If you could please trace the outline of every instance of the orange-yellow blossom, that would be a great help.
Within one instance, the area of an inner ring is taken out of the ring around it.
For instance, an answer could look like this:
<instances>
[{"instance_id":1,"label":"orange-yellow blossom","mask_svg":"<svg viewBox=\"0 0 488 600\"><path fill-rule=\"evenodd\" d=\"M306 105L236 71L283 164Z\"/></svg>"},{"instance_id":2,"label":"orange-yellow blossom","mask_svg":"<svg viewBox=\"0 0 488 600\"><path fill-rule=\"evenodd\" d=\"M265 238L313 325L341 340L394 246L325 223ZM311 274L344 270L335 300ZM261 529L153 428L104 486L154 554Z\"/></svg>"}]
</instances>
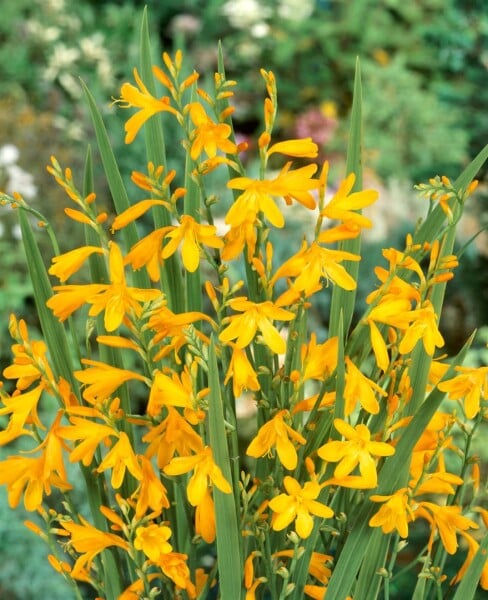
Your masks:
<instances>
[{"instance_id":1,"label":"orange-yellow blossom","mask_svg":"<svg viewBox=\"0 0 488 600\"><path fill-rule=\"evenodd\" d=\"M317 344L316 333L311 333L309 344L303 344L301 350L302 377L303 381L314 379L322 381L328 379L335 370L337 366L338 356L338 336L330 338L321 344Z\"/></svg>"},{"instance_id":2,"label":"orange-yellow blossom","mask_svg":"<svg viewBox=\"0 0 488 600\"><path fill-rule=\"evenodd\" d=\"M232 354L228 369L223 384L227 384L232 377L233 387L233 394L235 398L239 397L244 390L249 390L256 391L260 389L260 385L255 371L246 354L245 350L238 347L230 341L229 343L232 348Z\"/></svg>"},{"instance_id":3,"label":"orange-yellow blossom","mask_svg":"<svg viewBox=\"0 0 488 600\"><path fill-rule=\"evenodd\" d=\"M293 139L287 140L273 144L272 146L268 148L267 153L268 157L274 153L284 154L290 156L304 158L316 158L318 154L318 147L316 143L312 141L312 138L308 137L309 138Z\"/></svg>"},{"instance_id":4,"label":"orange-yellow blossom","mask_svg":"<svg viewBox=\"0 0 488 600\"><path fill-rule=\"evenodd\" d=\"M193 453L200 454L204 448L203 442L201 438L184 417L179 414L177 410L168 405L167 410L168 416L158 425L151 428L149 432L143 436L142 440L149 444L145 454L149 459L156 455L158 468L163 469L170 461L176 453L181 456L189 456Z\"/></svg>"},{"instance_id":5,"label":"orange-yellow blossom","mask_svg":"<svg viewBox=\"0 0 488 600\"><path fill-rule=\"evenodd\" d=\"M311 534L313 527L313 519L312 515L322 518L332 518L334 511L317 500L321 489L320 485L315 481L307 481L302 488L299 482L291 476L285 476L283 483L287 493L283 493L271 499L268 505L274 513L272 521L272 528L278 532L285 528L293 521L295 521L295 528L297 533L300 537L305 539Z\"/></svg>"},{"instance_id":6,"label":"orange-yellow blossom","mask_svg":"<svg viewBox=\"0 0 488 600\"><path fill-rule=\"evenodd\" d=\"M469 529L478 529L479 526L475 522L461 514L461 506L455 505L447 505L443 506L430 502L420 502L414 511L416 517L423 517L430 523L431 529L431 533L428 544L431 549L436 532L438 532L442 543L445 549L448 554L455 554L458 548L457 535L457 531L465 531Z\"/></svg>"},{"instance_id":7,"label":"orange-yellow blossom","mask_svg":"<svg viewBox=\"0 0 488 600\"><path fill-rule=\"evenodd\" d=\"M371 414L377 414L379 411L379 405L376 394L385 397L388 395L386 391L362 373L347 355L345 358L346 370L344 395L345 405L344 412L345 416L349 416L355 409L358 402L364 410Z\"/></svg>"},{"instance_id":8,"label":"orange-yellow blossom","mask_svg":"<svg viewBox=\"0 0 488 600\"><path fill-rule=\"evenodd\" d=\"M294 277L289 289L282 294L277 301L279 306L291 304L298 301L302 295L308 297L323 288L322 280L330 281L342 288L348 290L356 290L356 282L349 274L341 263L345 261L359 261L362 257L349 252L325 248L314 242L309 246L305 240L300 250L280 266L272 278L272 283L283 277Z\"/></svg>"},{"instance_id":9,"label":"orange-yellow blossom","mask_svg":"<svg viewBox=\"0 0 488 600\"><path fill-rule=\"evenodd\" d=\"M405 331L399 345L399 353L406 354L412 351L418 341L422 340L425 351L429 356L433 355L436 347L440 348L444 346L444 340L438 329L437 324L438 318L430 301L426 300L421 306L412 312L412 321Z\"/></svg>"},{"instance_id":10,"label":"orange-yellow blossom","mask_svg":"<svg viewBox=\"0 0 488 600\"><path fill-rule=\"evenodd\" d=\"M102 401L110 397L113 392L127 381L134 379L144 382L147 382L145 377L136 372L118 368L103 362L86 359L82 359L82 364L89 366L89 368L73 372L76 379L87 386L83 392L83 398L94 405L97 401Z\"/></svg>"},{"instance_id":11,"label":"orange-yellow blossom","mask_svg":"<svg viewBox=\"0 0 488 600\"><path fill-rule=\"evenodd\" d=\"M237 146L229 138L233 132L229 124L223 123L215 123L206 113L202 105L196 101L189 104L189 114L195 128L190 134L191 143L190 154L192 160L197 160L204 150L210 158L214 158L219 150L227 154L235 154L237 151Z\"/></svg>"},{"instance_id":12,"label":"orange-yellow blossom","mask_svg":"<svg viewBox=\"0 0 488 600\"><path fill-rule=\"evenodd\" d=\"M223 240L216 235L216 227L212 225L203 225L198 223L194 218L189 215L182 215L180 219L180 225L168 227L169 233L165 233L165 239L169 240L163 248L161 255L163 259L166 259L175 253L181 243L182 260L185 267L189 272L193 272L197 270L200 260L201 245L208 246L214 248L223 248Z\"/></svg>"},{"instance_id":13,"label":"orange-yellow blossom","mask_svg":"<svg viewBox=\"0 0 488 600\"><path fill-rule=\"evenodd\" d=\"M298 461L298 456L293 442L300 444L306 444L305 438L285 423L285 418L289 418L289 412L286 410L281 410L274 415L269 421L262 425L247 449L246 454L255 458L259 458L271 454L272 449L276 448L279 460L286 469L291 470L295 469Z\"/></svg>"},{"instance_id":14,"label":"orange-yellow blossom","mask_svg":"<svg viewBox=\"0 0 488 600\"><path fill-rule=\"evenodd\" d=\"M73 521L62 521L61 524L64 529L71 537L69 543L80 555L77 559L70 574L76 579L86 580L87 575L85 570L89 569L94 558L101 552L107 548L113 546L118 547L127 552L129 548L128 542L115 534L102 531L97 529L82 517L79 516L80 524Z\"/></svg>"},{"instance_id":15,"label":"orange-yellow blossom","mask_svg":"<svg viewBox=\"0 0 488 600\"><path fill-rule=\"evenodd\" d=\"M110 437L116 437L119 433L108 425L99 423L77 416L70 416L70 425L59 428L58 434L61 438L74 441L79 440L79 442L76 446L70 453L69 458L70 462L76 462L81 461L83 465L87 467L92 463L94 455L101 444L110 445Z\"/></svg>"},{"instance_id":16,"label":"orange-yellow blossom","mask_svg":"<svg viewBox=\"0 0 488 600\"><path fill-rule=\"evenodd\" d=\"M124 271L124 262L120 248L115 242L110 242L109 257L110 284L98 284L57 286L52 289L58 293L47 301L47 306L51 308L56 316L62 321L69 317L72 313L86 303L92 305L89 311L89 316L97 316L100 312L105 311L104 318L104 324L107 331L112 332L120 326L126 314L132 312L139 318L142 311L141 302L148 302L161 296L161 292L154 289L140 289L127 286Z\"/></svg>"},{"instance_id":17,"label":"orange-yellow blossom","mask_svg":"<svg viewBox=\"0 0 488 600\"><path fill-rule=\"evenodd\" d=\"M149 91L140 78L137 69L134 69L134 77L138 87L128 83L124 83L121 88L121 97L119 102L125 102L122 108L129 108L134 107L140 110L128 119L125 125L126 136L125 141L126 145L132 143L140 129L148 119L160 112L169 112L178 117L180 113L170 105L170 100L167 95L159 99L154 97Z\"/></svg>"},{"instance_id":18,"label":"orange-yellow blossom","mask_svg":"<svg viewBox=\"0 0 488 600\"><path fill-rule=\"evenodd\" d=\"M49 270L49 274L56 276L61 282L65 282L70 276L77 272L89 257L94 254L103 254L105 249L95 246L83 246L57 256L52 259L52 265Z\"/></svg>"},{"instance_id":19,"label":"orange-yellow blossom","mask_svg":"<svg viewBox=\"0 0 488 600\"><path fill-rule=\"evenodd\" d=\"M225 222L233 227L237 227L246 221L255 221L258 214L262 212L267 219L276 227L282 228L285 222L283 215L274 202L273 197L283 197L288 202L293 198L308 208L313 209L316 204L311 191L317 189L318 181L311 178L317 169L316 165L309 165L289 172L287 165L274 180L256 180L245 177L232 178L226 185L230 188L244 191L233 204L226 215Z\"/></svg>"},{"instance_id":20,"label":"orange-yellow blossom","mask_svg":"<svg viewBox=\"0 0 488 600\"><path fill-rule=\"evenodd\" d=\"M156 416L160 413L163 406L175 406L192 409L194 408L198 399L204 396L208 392L208 388L202 389L196 395L193 389L192 379L188 369L186 366L179 376L175 371L170 376L158 370L155 374L149 397L149 401L147 407L147 413L151 416Z\"/></svg>"},{"instance_id":21,"label":"orange-yellow blossom","mask_svg":"<svg viewBox=\"0 0 488 600\"><path fill-rule=\"evenodd\" d=\"M143 472L132 447L130 440L125 432L120 432L118 440L103 459L97 469L98 474L108 469L112 468L111 484L114 489L118 489L121 486L127 469L133 477L139 481L143 479Z\"/></svg>"},{"instance_id":22,"label":"orange-yellow blossom","mask_svg":"<svg viewBox=\"0 0 488 600\"><path fill-rule=\"evenodd\" d=\"M409 496L407 488L402 488L390 495L372 495L370 498L371 501L384 503L378 511L369 521L370 527L381 527L383 532L387 535L396 529L402 538L408 538L408 522L416 519L412 510L409 504Z\"/></svg>"},{"instance_id":23,"label":"orange-yellow blossom","mask_svg":"<svg viewBox=\"0 0 488 600\"><path fill-rule=\"evenodd\" d=\"M438 384L438 388L443 392L447 392L450 398L454 400L461 400L468 419L472 419L479 413L481 406L481 400L488 400L488 366L476 367L470 367L458 366L455 369L459 374L452 378Z\"/></svg>"},{"instance_id":24,"label":"orange-yellow blossom","mask_svg":"<svg viewBox=\"0 0 488 600\"><path fill-rule=\"evenodd\" d=\"M354 427L343 420L336 418L333 423L337 431L346 439L342 441L333 440L320 447L317 451L318 455L325 461L338 463L334 471L334 479L340 486L341 480L349 476L358 466L360 474L365 486L373 488L377 485L377 474L375 462L372 456L392 456L396 450L389 444L371 440L371 433L366 425L360 424Z\"/></svg>"},{"instance_id":25,"label":"orange-yellow blossom","mask_svg":"<svg viewBox=\"0 0 488 600\"><path fill-rule=\"evenodd\" d=\"M378 197L378 192L374 190L366 190L350 193L353 187L356 179L354 173L350 173L340 184L337 191L321 212L321 216L334 220L349 224L353 223L361 228L369 228L373 225L370 220L357 211L374 203Z\"/></svg>"},{"instance_id":26,"label":"orange-yellow blossom","mask_svg":"<svg viewBox=\"0 0 488 600\"><path fill-rule=\"evenodd\" d=\"M161 514L162 510L170 506L167 495L167 491L160 478L159 471L157 475L150 460L144 456L139 455L138 458L143 476L138 487L131 498L137 500L135 510L136 518L142 518L150 507L151 508L153 517Z\"/></svg>"},{"instance_id":27,"label":"orange-yellow blossom","mask_svg":"<svg viewBox=\"0 0 488 600\"><path fill-rule=\"evenodd\" d=\"M32 430L25 428L25 424L32 424L41 429L45 429L38 416L37 408L44 388L42 384L20 394L19 390L10 396L2 395L1 401L4 405L0 410L0 416L6 415L10 415L7 427L0 431L0 446L6 445L15 439L23 435L32 435Z\"/></svg>"},{"instance_id":28,"label":"orange-yellow blossom","mask_svg":"<svg viewBox=\"0 0 488 600\"><path fill-rule=\"evenodd\" d=\"M207 446L197 454L190 456L182 456L173 458L168 465L164 468L164 472L168 475L174 476L183 474L193 470L193 474L190 479L187 486L187 492L188 500L192 506L196 506L205 500L205 496L207 488L210 482L218 488L222 493L231 493L232 487L224 477L220 468L214 461L211 448Z\"/></svg>"},{"instance_id":29,"label":"orange-yellow blossom","mask_svg":"<svg viewBox=\"0 0 488 600\"><path fill-rule=\"evenodd\" d=\"M277 306L270 301L258 303L250 301L245 297L238 297L230 300L229 305L232 309L244 314L229 316L229 325L220 333L219 338L221 342L229 342L236 339L235 345L239 348L244 348L251 343L257 331L261 332L265 344L276 354L283 354L286 350L286 343L272 323L272 320L290 321L295 318L295 314Z\"/></svg>"},{"instance_id":30,"label":"orange-yellow blossom","mask_svg":"<svg viewBox=\"0 0 488 600\"><path fill-rule=\"evenodd\" d=\"M215 542L216 532L215 507L210 487L207 488L201 501L196 507L195 512L195 533L201 536L204 541L209 544Z\"/></svg>"},{"instance_id":31,"label":"orange-yellow blossom","mask_svg":"<svg viewBox=\"0 0 488 600\"><path fill-rule=\"evenodd\" d=\"M136 535L134 541L134 546L137 550L141 550L150 560L154 562L158 560L161 554L166 554L172 551L172 547L168 540L171 536L172 532L170 528L164 525L160 525L152 523L147 526L141 526L136 529Z\"/></svg>"}]
</instances>

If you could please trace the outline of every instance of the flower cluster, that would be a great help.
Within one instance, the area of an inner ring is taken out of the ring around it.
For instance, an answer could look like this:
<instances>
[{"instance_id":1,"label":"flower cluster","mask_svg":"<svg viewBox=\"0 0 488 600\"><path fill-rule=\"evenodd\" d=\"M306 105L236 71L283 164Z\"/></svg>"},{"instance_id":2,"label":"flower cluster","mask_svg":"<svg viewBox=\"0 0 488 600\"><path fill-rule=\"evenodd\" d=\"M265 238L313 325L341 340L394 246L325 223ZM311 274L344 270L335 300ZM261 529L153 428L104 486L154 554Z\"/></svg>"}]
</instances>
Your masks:
<instances>
[{"instance_id":1,"label":"flower cluster","mask_svg":"<svg viewBox=\"0 0 488 600\"><path fill-rule=\"evenodd\" d=\"M213 589L222 598L342 598L352 593L356 600L377 596L363 589L365 572L391 579L396 558L416 521L423 520L429 532L421 559L424 566L419 580L431 589L443 590L445 558L467 543L467 560L450 584L464 580L480 544L479 529L488 519L479 501L479 463L468 450L487 413L488 367L462 367L458 358L449 361L437 354L445 344L438 327L443 289L458 261L451 251L456 220L472 184L460 192L446 178L433 183L449 187L418 231L407 238L404 249L384 248L385 266L376 267L377 286L368 296L363 316L351 326L362 230L373 225L360 211L377 200L377 192L361 188L360 163L355 163L334 194L327 191L328 164L307 163L319 154L311 139L272 140L278 104L274 74L261 70L265 85L264 128L258 140L259 174L245 172L239 157L245 148L235 142L230 100L236 83L216 72L213 93L200 87L198 73L187 74L180 51L151 70L164 95L157 95L147 61L121 89L120 106L135 110L124 125L129 144L146 128L149 140L147 172L134 171L131 182L147 196L131 204L111 154L106 148L102 121L92 105L103 161L114 200L115 218L98 209L88 161L83 192L76 187L71 171L52 158L49 170L73 203L64 210L68 219L85 228L87 245L56 254L46 274L25 215L30 207L16 194L44 339L33 340L24 321L11 318L13 362L2 374L14 383L1 389L1 414L9 419L0 437L3 446L25 436L34 442L30 453L14 454L0 463L0 484L6 485L10 504L38 513L44 526L29 524L49 545L51 565L77 589L78 582L91 585L101 598L207 598ZM315 229L293 248L282 265L274 261L271 232L286 232L287 207L295 202L315 216ZM187 155L184 175L168 170L159 118L175 120ZM328 334L322 341L308 328L307 315L320 293L332 294ZM81 485L70 464L79 465L91 513L80 515L69 492ZM229 172L226 189L213 192L211 172ZM246 399L252 401L253 434L239 407ZM59 403L54 415L39 408L48 397ZM210 546L217 553L213 566L201 558ZM233 276L235 260L242 263L245 280ZM50 497L54 489L65 499L53 509ZM219 233L213 220L221 215L228 229ZM487 565L476 576L488 590ZM376 554L368 548L370 538L383 546ZM269 168L270 157L283 163L277 172ZM87 324L84 334L76 325L78 315ZM71 283L86 268L90 278ZM383 579L375 575L377 592Z\"/></svg>"}]
</instances>

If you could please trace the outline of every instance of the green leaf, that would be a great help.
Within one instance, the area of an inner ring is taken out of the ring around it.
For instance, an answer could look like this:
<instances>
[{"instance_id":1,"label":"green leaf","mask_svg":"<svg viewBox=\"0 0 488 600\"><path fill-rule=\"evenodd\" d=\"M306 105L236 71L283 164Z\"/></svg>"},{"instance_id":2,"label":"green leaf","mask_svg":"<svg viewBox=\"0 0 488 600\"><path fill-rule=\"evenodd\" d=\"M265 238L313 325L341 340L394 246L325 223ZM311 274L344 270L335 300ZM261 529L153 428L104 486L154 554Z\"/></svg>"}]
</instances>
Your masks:
<instances>
[{"instance_id":1,"label":"green leaf","mask_svg":"<svg viewBox=\"0 0 488 600\"><path fill-rule=\"evenodd\" d=\"M224 600L230 599L237 600L241 597L243 575L242 571L241 538L237 517L235 498L233 493L226 494L214 487L214 494L216 526L217 559L218 563L220 598ZM220 468L226 480L232 483L230 460L227 442L227 435L225 427L223 407L215 345L212 338L209 350L209 415L208 419L210 442L215 462Z\"/></svg>"},{"instance_id":2,"label":"green leaf","mask_svg":"<svg viewBox=\"0 0 488 600\"><path fill-rule=\"evenodd\" d=\"M362 139L363 135L362 126L362 90L359 58L356 63L356 68L350 130L347 154L346 175L354 173L356 177L352 192L362 190ZM343 322L343 335L347 337L353 315L356 297L356 290L347 291L334 284L331 301L330 318L330 337L338 335L339 317L342 310ZM339 250L360 255L361 246L361 235L353 239L339 242ZM347 271L356 282L358 282L359 262L353 261L344 261L344 265Z\"/></svg>"},{"instance_id":3,"label":"green leaf","mask_svg":"<svg viewBox=\"0 0 488 600\"><path fill-rule=\"evenodd\" d=\"M53 369L56 377L61 376L69 382L74 392L78 393L78 385L74 378L70 347L64 328L46 304L53 294L47 271L26 213L23 209L19 209L19 219L30 278L32 283L36 307L42 330L51 358Z\"/></svg>"}]
</instances>

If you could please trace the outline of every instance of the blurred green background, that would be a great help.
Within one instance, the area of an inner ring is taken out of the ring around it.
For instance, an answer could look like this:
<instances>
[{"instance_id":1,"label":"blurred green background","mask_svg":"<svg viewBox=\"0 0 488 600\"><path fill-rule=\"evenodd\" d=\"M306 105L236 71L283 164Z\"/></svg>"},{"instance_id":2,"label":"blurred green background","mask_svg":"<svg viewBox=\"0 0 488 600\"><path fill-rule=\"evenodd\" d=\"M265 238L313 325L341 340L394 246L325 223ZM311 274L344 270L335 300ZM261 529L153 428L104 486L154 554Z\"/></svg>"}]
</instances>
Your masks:
<instances>
[{"instance_id":1,"label":"blurred green background","mask_svg":"<svg viewBox=\"0 0 488 600\"><path fill-rule=\"evenodd\" d=\"M237 135L252 142L245 160L254 161L253 135L260 130L264 87L258 68L274 71L278 82L279 114L275 138L312 136L320 147L320 158L330 160L332 183L344 174L344 162L355 62L359 56L363 79L365 184L380 190L380 199L372 214L376 226L365 242L371 247L363 259L360 298L374 285L371 273L384 245L403 244L404 235L427 207L413 192L413 184L440 173L455 178L488 140L488 12L485 0L233 0L19 0L3 3L0 24L0 190L20 192L55 225L62 250L74 248L73 232L64 225L56 228L66 198L44 169L52 153L80 179L87 143L96 144L79 82L80 76L95 96L106 121L125 179L132 169L144 169L144 154L141 139L128 147L123 144L123 124L128 114L111 105L123 81L132 79L132 68L138 64L138 34L143 5L148 5L155 63L162 50L184 49L187 64L210 76L216 68L218 39L222 41L228 77L240 82L234 100ZM456 352L475 326L481 331L469 360L474 364L486 363L488 308L488 240L485 232L466 250L448 297L441 323L448 353ZM67 598L70 594L48 566L43 543L26 530L7 506L3 489L0 493L0 598ZM15 312L32 326L37 327L15 214L9 209L0 207L0 367L9 362L8 314ZM488 221L486 170L460 230L459 248ZM111 206L100 171L96 188L99 200ZM285 256L289 245L282 237L275 254ZM179 155L170 156L171 166L178 168ZM49 244L40 236L49 258ZM8 454L9 448L1 448L0 458ZM321 299L325 313L328 299ZM302 224L297 220L297 235Z\"/></svg>"}]
</instances>

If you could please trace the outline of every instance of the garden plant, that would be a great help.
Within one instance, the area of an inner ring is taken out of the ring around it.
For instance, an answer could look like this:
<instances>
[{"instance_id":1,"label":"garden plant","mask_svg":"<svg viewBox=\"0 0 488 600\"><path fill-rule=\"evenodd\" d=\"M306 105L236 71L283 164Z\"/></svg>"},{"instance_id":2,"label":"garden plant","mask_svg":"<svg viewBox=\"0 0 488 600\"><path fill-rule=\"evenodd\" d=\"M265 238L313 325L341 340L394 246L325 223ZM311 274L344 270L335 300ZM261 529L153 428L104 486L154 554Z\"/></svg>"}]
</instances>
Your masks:
<instances>
[{"instance_id":1,"label":"garden plant","mask_svg":"<svg viewBox=\"0 0 488 600\"><path fill-rule=\"evenodd\" d=\"M487 146L454 181L443 174L417 186L418 202L425 204L425 217L408 236L402 248L385 247L362 315L355 317L362 230L375 225L361 211L374 203L378 193L362 186L362 92L359 61L356 67L346 171L336 190L327 189L328 163L317 164L318 147L310 138L274 140L279 87L272 72L263 69L263 128L255 143L260 158L257 170L242 163L248 144L235 141L232 98L239 84L226 78L222 51L212 87L203 88L180 50L153 65L146 13L141 28L139 68L134 69L134 83L123 83L116 104L127 113L125 143L144 135L147 155L134 168L130 185L141 192L140 200L131 204L97 102L84 86L113 207L94 190L92 149L87 149L84 173L74 173L52 156L48 170L67 195L66 228L81 228L86 242L80 247L59 249L55 228L18 193L2 193L1 201L17 210L42 336L33 336L24 320L10 316L13 362L2 372L0 445L11 445L12 454L0 463L0 484L5 485L13 510L21 503L34 515L25 525L47 542L51 567L72 586L73 597L131 600L138 598L302 599L363 600L396 598L403 573L408 573L409 596L416 599L447 598L467 600L488 589L486 475L472 447L487 428L488 366L463 366L474 333L457 356L445 356L438 324L446 288L459 263L454 251L456 227L477 184L475 177L488 156ZM315 221L298 239L288 236L289 256L277 264L272 240L287 236L296 204ZM178 129L185 159L179 172L167 166L176 149L164 142L167 123ZM331 297L325 336L313 329L317 298L326 292ZM37 238L48 235L54 256L46 269Z\"/></svg>"}]
</instances>

